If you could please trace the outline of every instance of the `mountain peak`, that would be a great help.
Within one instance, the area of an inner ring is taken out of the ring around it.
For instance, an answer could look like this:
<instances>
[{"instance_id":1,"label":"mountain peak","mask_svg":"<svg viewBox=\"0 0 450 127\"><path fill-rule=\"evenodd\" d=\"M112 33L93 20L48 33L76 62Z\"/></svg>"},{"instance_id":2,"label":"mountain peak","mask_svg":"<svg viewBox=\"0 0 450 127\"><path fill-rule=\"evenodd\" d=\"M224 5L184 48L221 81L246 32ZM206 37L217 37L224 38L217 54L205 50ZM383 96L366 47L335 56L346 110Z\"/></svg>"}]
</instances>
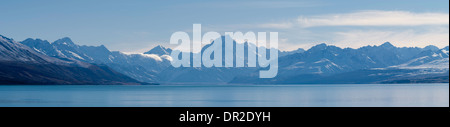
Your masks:
<instances>
[{"instance_id":1,"label":"mountain peak","mask_svg":"<svg viewBox=\"0 0 450 127\"><path fill-rule=\"evenodd\" d=\"M34 41L36 40L32 38L28 38L24 40L22 41Z\"/></svg>"},{"instance_id":2,"label":"mountain peak","mask_svg":"<svg viewBox=\"0 0 450 127\"><path fill-rule=\"evenodd\" d=\"M323 47L326 47L328 45L325 43L321 43L315 46Z\"/></svg>"},{"instance_id":3,"label":"mountain peak","mask_svg":"<svg viewBox=\"0 0 450 127\"><path fill-rule=\"evenodd\" d=\"M37 45L43 44L44 45L50 45L50 43L46 40L36 39L30 38L28 38L20 42L21 43L30 47Z\"/></svg>"},{"instance_id":4,"label":"mountain peak","mask_svg":"<svg viewBox=\"0 0 450 127\"><path fill-rule=\"evenodd\" d=\"M160 45L157 46L146 52L143 54L156 54L161 56L162 55L168 55L170 54L172 50L170 48L166 48Z\"/></svg>"},{"instance_id":5,"label":"mountain peak","mask_svg":"<svg viewBox=\"0 0 450 127\"><path fill-rule=\"evenodd\" d=\"M68 37L64 37L64 38L59 39L54 42L56 44L64 45L73 46L75 45L72 40Z\"/></svg>"},{"instance_id":6,"label":"mountain peak","mask_svg":"<svg viewBox=\"0 0 450 127\"><path fill-rule=\"evenodd\" d=\"M323 50L327 48L329 46L324 43L322 43L317 45L316 45L310 48L309 50Z\"/></svg>"},{"instance_id":7,"label":"mountain peak","mask_svg":"<svg viewBox=\"0 0 450 127\"><path fill-rule=\"evenodd\" d=\"M0 39L8 41L13 41L13 39L8 38L2 35L0 35Z\"/></svg>"},{"instance_id":8,"label":"mountain peak","mask_svg":"<svg viewBox=\"0 0 450 127\"><path fill-rule=\"evenodd\" d=\"M387 48L391 48L396 47L389 42L386 42L381 45L379 46L382 47Z\"/></svg>"},{"instance_id":9,"label":"mountain peak","mask_svg":"<svg viewBox=\"0 0 450 127\"><path fill-rule=\"evenodd\" d=\"M306 51L302 48L298 48L298 49L292 51L295 52L302 52Z\"/></svg>"},{"instance_id":10,"label":"mountain peak","mask_svg":"<svg viewBox=\"0 0 450 127\"><path fill-rule=\"evenodd\" d=\"M425 47L424 50L428 50L435 51L439 50L439 48L433 45L429 45Z\"/></svg>"}]
</instances>

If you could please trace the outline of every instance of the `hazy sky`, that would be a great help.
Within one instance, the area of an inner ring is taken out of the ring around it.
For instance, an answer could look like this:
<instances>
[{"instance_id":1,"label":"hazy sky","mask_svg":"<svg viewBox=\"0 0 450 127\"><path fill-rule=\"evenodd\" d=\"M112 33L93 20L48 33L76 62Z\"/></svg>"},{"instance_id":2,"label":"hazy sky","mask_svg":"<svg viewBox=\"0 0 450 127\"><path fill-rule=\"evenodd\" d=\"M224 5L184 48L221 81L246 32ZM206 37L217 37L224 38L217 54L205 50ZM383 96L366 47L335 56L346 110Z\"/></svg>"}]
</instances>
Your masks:
<instances>
[{"instance_id":1,"label":"hazy sky","mask_svg":"<svg viewBox=\"0 0 450 127\"><path fill-rule=\"evenodd\" d=\"M77 44L86 45L104 45L111 50L130 52L144 52L159 44L165 46L174 47L168 43L172 32L181 31L192 32L192 24L197 23L202 24L202 32L215 31L222 33L239 31L246 32L250 31L257 32L279 32L279 45L282 50L292 50L298 48L303 48L307 49L313 45L320 43L332 44L342 47L358 47L366 45L378 45L388 41L397 46L416 46L423 47L431 44L441 47L447 46L449 42L449 0L338 0L320 0L308 1L302 0L282 1L240 0L216 1L204 0L175 1L171 0L159 1L136 0L25 0L0 0L1 17L0 24L0 34L12 38L17 41L21 41L27 38L41 38L51 42L62 37L71 37Z\"/></svg>"}]
</instances>

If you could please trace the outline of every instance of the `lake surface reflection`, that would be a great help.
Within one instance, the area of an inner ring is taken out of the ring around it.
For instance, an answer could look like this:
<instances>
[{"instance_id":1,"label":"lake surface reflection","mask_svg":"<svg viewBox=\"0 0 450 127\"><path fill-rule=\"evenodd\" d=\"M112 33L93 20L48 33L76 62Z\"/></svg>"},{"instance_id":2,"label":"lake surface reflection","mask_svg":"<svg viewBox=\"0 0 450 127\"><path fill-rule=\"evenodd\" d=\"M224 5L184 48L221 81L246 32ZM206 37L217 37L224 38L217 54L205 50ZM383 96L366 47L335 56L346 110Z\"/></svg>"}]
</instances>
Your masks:
<instances>
[{"instance_id":1,"label":"lake surface reflection","mask_svg":"<svg viewBox=\"0 0 450 127\"><path fill-rule=\"evenodd\" d=\"M85 107L171 107L381 107L449 107L449 84L346 84L342 85L334 84L315 84L313 85L183 85L136 86L78 85L60 85L56 86L48 85L41 85L37 86L29 85L25 86L21 85L6 85L0 86L0 107L76 107L80 106Z\"/></svg>"}]
</instances>

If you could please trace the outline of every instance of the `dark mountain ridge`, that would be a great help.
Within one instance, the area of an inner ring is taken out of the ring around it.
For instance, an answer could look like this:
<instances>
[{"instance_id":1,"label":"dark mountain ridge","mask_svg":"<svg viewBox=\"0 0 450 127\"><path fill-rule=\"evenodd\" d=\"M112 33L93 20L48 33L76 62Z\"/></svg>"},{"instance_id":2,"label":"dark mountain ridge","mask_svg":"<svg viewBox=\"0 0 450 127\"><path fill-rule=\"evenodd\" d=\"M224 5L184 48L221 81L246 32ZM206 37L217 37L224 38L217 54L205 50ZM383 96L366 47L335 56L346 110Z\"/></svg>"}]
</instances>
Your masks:
<instances>
[{"instance_id":1,"label":"dark mountain ridge","mask_svg":"<svg viewBox=\"0 0 450 127\"><path fill-rule=\"evenodd\" d=\"M95 65L71 59L60 59L48 56L43 53L39 53L28 47L3 36L0 36L0 84L6 84L10 85L17 84L28 84L51 85L110 85L147 84L149 83L142 83L115 71L108 67L103 65ZM36 40L43 43L38 43L45 45L45 41Z\"/></svg>"}]
</instances>

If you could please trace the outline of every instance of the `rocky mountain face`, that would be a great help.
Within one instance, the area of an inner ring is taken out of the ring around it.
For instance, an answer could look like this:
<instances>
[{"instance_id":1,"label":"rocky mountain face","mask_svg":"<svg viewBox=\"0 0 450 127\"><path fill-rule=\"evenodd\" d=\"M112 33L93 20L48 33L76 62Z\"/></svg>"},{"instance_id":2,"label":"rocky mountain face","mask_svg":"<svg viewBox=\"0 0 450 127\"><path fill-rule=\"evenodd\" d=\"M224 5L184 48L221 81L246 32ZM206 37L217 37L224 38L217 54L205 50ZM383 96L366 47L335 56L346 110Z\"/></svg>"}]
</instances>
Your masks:
<instances>
[{"instance_id":1,"label":"rocky mountain face","mask_svg":"<svg viewBox=\"0 0 450 127\"><path fill-rule=\"evenodd\" d=\"M139 82L129 77L117 72L106 66L102 65L95 65L72 59L61 59L48 56L43 53L22 44L18 43L13 40L0 35L0 84L46 84L44 85L61 84L85 85L92 84L100 85L115 84L148 84L146 83ZM41 40L37 40L41 42L46 42ZM48 43L39 43L45 45Z\"/></svg>"},{"instance_id":2,"label":"rocky mountain face","mask_svg":"<svg viewBox=\"0 0 450 127\"><path fill-rule=\"evenodd\" d=\"M166 55L170 55L172 51L172 49L163 47L164 46L159 45L150 50L146 52L143 53L146 54L154 54L159 56Z\"/></svg>"},{"instance_id":3,"label":"rocky mountain face","mask_svg":"<svg viewBox=\"0 0 450 127\"><path fill-rule=\"evenodd\" d=\"M243 76L237 77L230 82L233 83L290 83L294 84L299 83L373 83L388 82L392 80L397 80L413 78L418 76L427 77L432 77L438 75L448 75L448 47L440 49L434 46L427 46L426 48L408 47L398 48L387 42L379 46L367 46L356 49L346 48L343 49L335 46L323 44L317 45L304 52L280 57L279 73L274 79L260 79L254 76Z\"/></svg>"},{"instance_id":4,"label":"rocky mountain face","mask_svg":"<svg viewBox=\"0 0 450 127\"><path fill-rule=\"evenodd\" d=\"M170 65L167 56L161 56L153 54L127 54L120 52L115 51L111 52L104 45L98 46L82 46L74 44L71 39L66 37L55 41L56 42L50 43L50 42L38 39L27 39L19 43L21 43L30 47L36 51L49 56L55 57L61 59L76 60L86 62L88 63L103 64L110 67L115 70L142 82L148 82L153 83L158 82L157 73L161 71ZM160 51L157 53L168 52L166 51L159 50L157 46L156 48L150 51Z\"/></svg>"}]
</instances>

